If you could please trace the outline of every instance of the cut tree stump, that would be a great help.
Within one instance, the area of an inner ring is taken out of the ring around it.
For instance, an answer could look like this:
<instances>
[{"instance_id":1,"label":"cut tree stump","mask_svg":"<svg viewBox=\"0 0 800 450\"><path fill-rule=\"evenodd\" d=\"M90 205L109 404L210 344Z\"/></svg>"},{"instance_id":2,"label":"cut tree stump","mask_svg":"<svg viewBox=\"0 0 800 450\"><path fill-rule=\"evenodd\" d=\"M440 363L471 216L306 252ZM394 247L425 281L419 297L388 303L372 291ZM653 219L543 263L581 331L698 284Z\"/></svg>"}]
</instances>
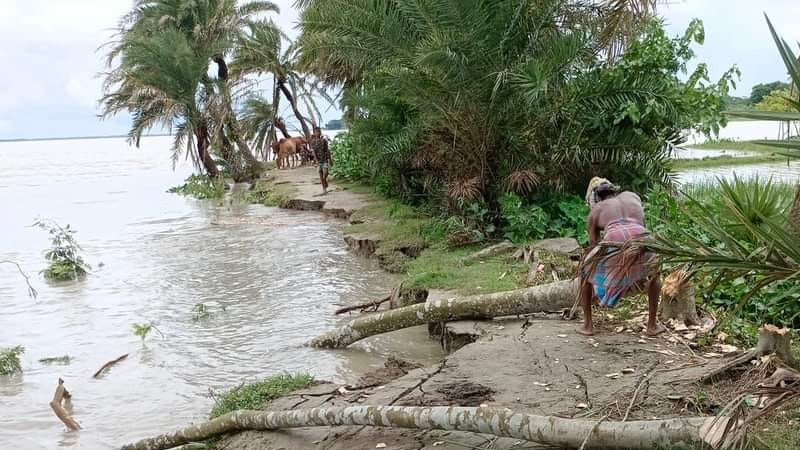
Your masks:
<instances>
[{"instance_id":1,"label":"cut tree stump","mask_svg":"<svg viewBox=\"0 0 800 450\"><path fill-rule=\"evenodd\" d=\"M699 382L706 383L712 381L730 370L743 364L749 363L753 359L768 355L774 354L786 364L794 369L798 369L798 362L791 351L791 342L789 334L791 330L787 328L779 328L773 325L767 324L760 328L757 346L732 360L728 363L703 376Z\"/></svg>"},{"instance_id":2,"label":"cut tree stump","mask_svg":"<svg viewBox=\"0 0 800 450\"><path fill-rule=\"evenodd\" d=\"M339 327L312 340L309 345L316 347L331 348L342 348L368 337L431 322L442 322L469 319L487 319L497 317L520 315L546 311L554 311L571 307L577 295L578 279L551 283L524 289L495 293L431 300L422 303L378 313L358 317Z\"/></svg>"},{"instance_id":3,"label":"cut tree stump","mask_svg":"<svg viewBox=\"0 0 800 450\"><path fill-rule=\"evenodd\" d=\"M661 299L659 311L659 316L662 322L667 322L673 320L688 325L701 325L702 323L697 313L695 293L695 286L686 270L680 269L668 275L664 280L662 284Z\"/></svg>"},{"instance_id":4,"label":"cut tree stump","mask_svg":"<svg viewBox=\"0 0 800 450\"><path fill-rule=\"evenodd\" d=\"M69 402L71 398L71 395L68 390L64 387L64 381L60 377L58 380L58 385L50 405L57 417L64 423L66 427L72 431L77 431L81 429L80 425L75 421L67 410L65 404L69 407Z\"/></svg>"},{"instance_id":5,"label":"cut tree stump","mask_svg":"<svg viewBox=\"0 0 800 450\"><path fill-rule=\"evenodd\" d=\"M714 446L719 443L728 420L711 417L680 418L646 421L612 422L583 419L574 419L518 413L505 409L485 407L427 407L378 406L333 407L273 412L238 410L209 421L193 425L177 431L124 446L121 450L163 450L203 440L226 433L247 430L274 430L326 426L363 426L471 432L525 440L558 448L575 449L626 449L630 450L662 448L681 449L693 449L705 444Z\"/></svg>"}]
</instances>

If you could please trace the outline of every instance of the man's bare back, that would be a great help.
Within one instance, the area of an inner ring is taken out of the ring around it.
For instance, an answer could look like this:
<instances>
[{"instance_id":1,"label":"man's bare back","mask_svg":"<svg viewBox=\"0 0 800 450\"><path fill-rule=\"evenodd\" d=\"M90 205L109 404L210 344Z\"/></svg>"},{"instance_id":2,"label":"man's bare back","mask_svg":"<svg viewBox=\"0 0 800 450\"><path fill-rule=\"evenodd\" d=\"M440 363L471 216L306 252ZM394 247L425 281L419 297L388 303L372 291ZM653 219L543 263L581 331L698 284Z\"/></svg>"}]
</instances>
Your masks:
<instances>
[{"instance_id":1,"label":"man's bare back","mask_svg":"<svg viewBox=\"0 0 800 450\"><path fill-rule=\"evenodd\" d=\"M640 197L635 193L627 191L606 199L596 204L590 213L589 220L590 228L593 223L595 230L604 230L609 223L622 219L626 219L644 226L645 224L644 212Z\"/></svg>"}]
</instances>

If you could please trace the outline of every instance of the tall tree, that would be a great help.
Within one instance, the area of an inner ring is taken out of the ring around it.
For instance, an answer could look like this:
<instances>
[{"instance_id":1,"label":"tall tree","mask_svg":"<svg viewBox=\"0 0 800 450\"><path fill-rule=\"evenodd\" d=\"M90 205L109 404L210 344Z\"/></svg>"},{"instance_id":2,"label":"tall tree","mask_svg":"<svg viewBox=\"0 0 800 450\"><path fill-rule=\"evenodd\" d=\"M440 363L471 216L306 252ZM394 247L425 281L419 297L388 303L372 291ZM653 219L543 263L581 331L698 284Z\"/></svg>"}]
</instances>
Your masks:
<instances>
[{"instance_id":1,"label":"tall tree","mask_svg":"<svg viewBox=\"0 0 800 450\"><path fill-rule=\"evenodd\" d=\"M138 40L168 32L176 32L182 34L196 56L204 59L206 65L198 70L199 83L206 96L207 120L204 127L208 144L221 148L221 154L233 161L225 161L229 165L238 166L239 159L243 161L245 173L255 165L255 158L242 134L233 107L235 100L232 94L235 90L233 85L240 80L232 79L226 60L239 42L245 29L259 16L268 12L278 12L277 5L268 1L249 1L239 4L234 0L137 0L131 12L124 17L120 24L116 39L111 44L109 55L110 67L121 56L125 55ZM210 79L206 73L209 63L217 64L217 79ZM117 71L116 78L124 77L124 71ZM114 83L107 83L109 91L114 89ZM233 151L233 142L239 151ZM215 171L206 167L209 173Z\"/></svg>"}]
</instances>

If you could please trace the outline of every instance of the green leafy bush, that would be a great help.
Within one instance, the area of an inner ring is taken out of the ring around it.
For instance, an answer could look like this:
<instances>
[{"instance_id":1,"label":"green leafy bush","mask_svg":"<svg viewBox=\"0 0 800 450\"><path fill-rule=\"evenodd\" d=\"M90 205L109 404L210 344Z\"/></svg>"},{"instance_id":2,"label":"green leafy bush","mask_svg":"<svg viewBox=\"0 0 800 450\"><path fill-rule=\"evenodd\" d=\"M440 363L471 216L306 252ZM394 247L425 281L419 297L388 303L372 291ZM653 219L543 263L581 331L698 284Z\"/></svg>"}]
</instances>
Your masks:
<instances>
[{"instance_id":1,"label":"green leafy bush","mask_svg":"<svg viewBox=\"0 0 800 450\"><path fill-rule=\"evenodd\" d=\"M20 346L8 348L0 348L0 375L9 375L21 372L22 368L21 367L20 355L24 352L24 347Z\"/></svg>"},{"instance_id":2,"label":"green leafy bush","mask_svg":"<svg viewBox=\"0 0 800 450\"><path fill-rule=\"evenodd\" d=\"M73 235L77 232L68 225L62 227L53 221L45 219L39 219L34 224L34 226L47 231L50 236L51 248L45 252L45 258L49 262L49 266L42 272L47 280L64 281L75 280L84 276L89 272L89 265L85 263L80 254L81 249Z\"/></svg>"},{"instance_id":3,"label":"green leafy bush","mask_svg":"<svg viewBox=\"0 0 800 450\"><path fill-rule=\"evenodd\" d=\"M331 155L334 162L329 171L333 177L354 181L367 177L369 173L367 165L367 159L362 155L357 152L357 148L354 144L354 137L348 132L338 134L330 144Z\"/></svg>"},{"instance_id":4,"label":"green leafy bush","mask_svg":"<svg viewBox=\"0 0 800 450\"><path fill-rule=\"evenodd\" d=\"M501 214L506 224L503 229L505 238L513 242L518 243L544 238L547 234L549 230L550 215L539 206L535 205L525 205L523 199L516 194L510 193L504 195L499 199Z\"/></svg>"},{"instance_id":5,"label":"green leafy bush","mask_svg":"<svg viewBox=\"0 0 800 450\"><path fill-rule=\"evenodd\" d=\"M211 417L214 418L235 410L242 409L256 410L262 408L268 402L295 390L301 389L309 386L315 381L311 375L302 374L285 374L273 376L264 380L232 389L219 397L211 412Z\"/></svg>"},{"instance_id":6,"label":"green leafy bush","mask_svg":"<svg viewBox=\"0 0 800 450\"><path fill-rule=\"evenodd\" d=\"M186 179L184 184L169 189L168 192L175 193L199 199L215 199L224 197L224 183L222 178L214 179L205 174L192 174Z\"/></svg>"}]
</instances>

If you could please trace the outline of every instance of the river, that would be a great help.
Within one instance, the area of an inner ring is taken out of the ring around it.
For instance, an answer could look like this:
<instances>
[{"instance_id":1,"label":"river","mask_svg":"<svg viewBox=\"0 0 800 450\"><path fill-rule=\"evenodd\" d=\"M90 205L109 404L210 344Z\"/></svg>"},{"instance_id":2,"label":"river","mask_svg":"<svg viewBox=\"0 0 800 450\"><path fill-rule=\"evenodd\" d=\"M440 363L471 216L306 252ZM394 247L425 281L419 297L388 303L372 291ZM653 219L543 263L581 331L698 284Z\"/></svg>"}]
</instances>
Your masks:
<instances>
[{"instance_id":1,"label":"river","mask_svg":"<svg viewBox=\"0 0 800 450\"><path fill-rule=\"evenodd\" d=\"M306 341L336 325L335 308L384 296L396 281L370 261L350 255L341 238L342 222L313 213L288 211L230 201L199 201L164 192L179 183L192 171L189 163L181 160L173 172L169 157L170 137L143 138L142 149L132 148L119 138L0 143L0 205L2 209L0 260L15 260L32 276L39 298L28 298L24 282L12 265L0 265L0 346L25 346L22 375L0 377L0 442L20 450L49 449L60 447L95 449L109 448L205 418L213 403L209 389L217 391L285 371L308 371L319 379L354 382L362 372L379 367L389 354L431 365L443 356L437 342L428 341L425 330L415 329L374 338L345 351L322 351L303 346ZM83 282L47 283L37 273L46 266L42 252L50 245L45 232L30 226L38 216L73 226L86 258L95 270ZM59 377L63 377L74 396L74 415L85 430L69 433L48 408ZM132 324L153 321L164 336L153 330L144 343L132 333ZM91 377L104 363L126 353L131 355L99 380ZM70 365L44 365L39 358L71 355ZM211 316L198 320L192 318L195 304L206 304Z\"/></svg>"},{"instance_id":2,"label":"river","mask_svg":"<svg viewBox=\"0 0 800 450\"><path fill-rule=\"evenodd\" d=\"M677 174L677 180L683 183L698 183L713 182L716 178L732 179L734 174L742 178L751 178L755 176L766 177L771 177L776 181L794 183L800 179L800 160L788 160L781 162L756 164L737 166L707 167L684 170ZM723 139L742 140L777 139L780 123L768 121L730 121L726 127L721 129L718 138ZM747 156L753 152L730 149L696 149L691 146L706 141L706 137L698 133L690 133L685 149L680 149L674 157L679 158L695 158L712 157L724 155L735 156Z\"/></svg>"}]
</instances>

